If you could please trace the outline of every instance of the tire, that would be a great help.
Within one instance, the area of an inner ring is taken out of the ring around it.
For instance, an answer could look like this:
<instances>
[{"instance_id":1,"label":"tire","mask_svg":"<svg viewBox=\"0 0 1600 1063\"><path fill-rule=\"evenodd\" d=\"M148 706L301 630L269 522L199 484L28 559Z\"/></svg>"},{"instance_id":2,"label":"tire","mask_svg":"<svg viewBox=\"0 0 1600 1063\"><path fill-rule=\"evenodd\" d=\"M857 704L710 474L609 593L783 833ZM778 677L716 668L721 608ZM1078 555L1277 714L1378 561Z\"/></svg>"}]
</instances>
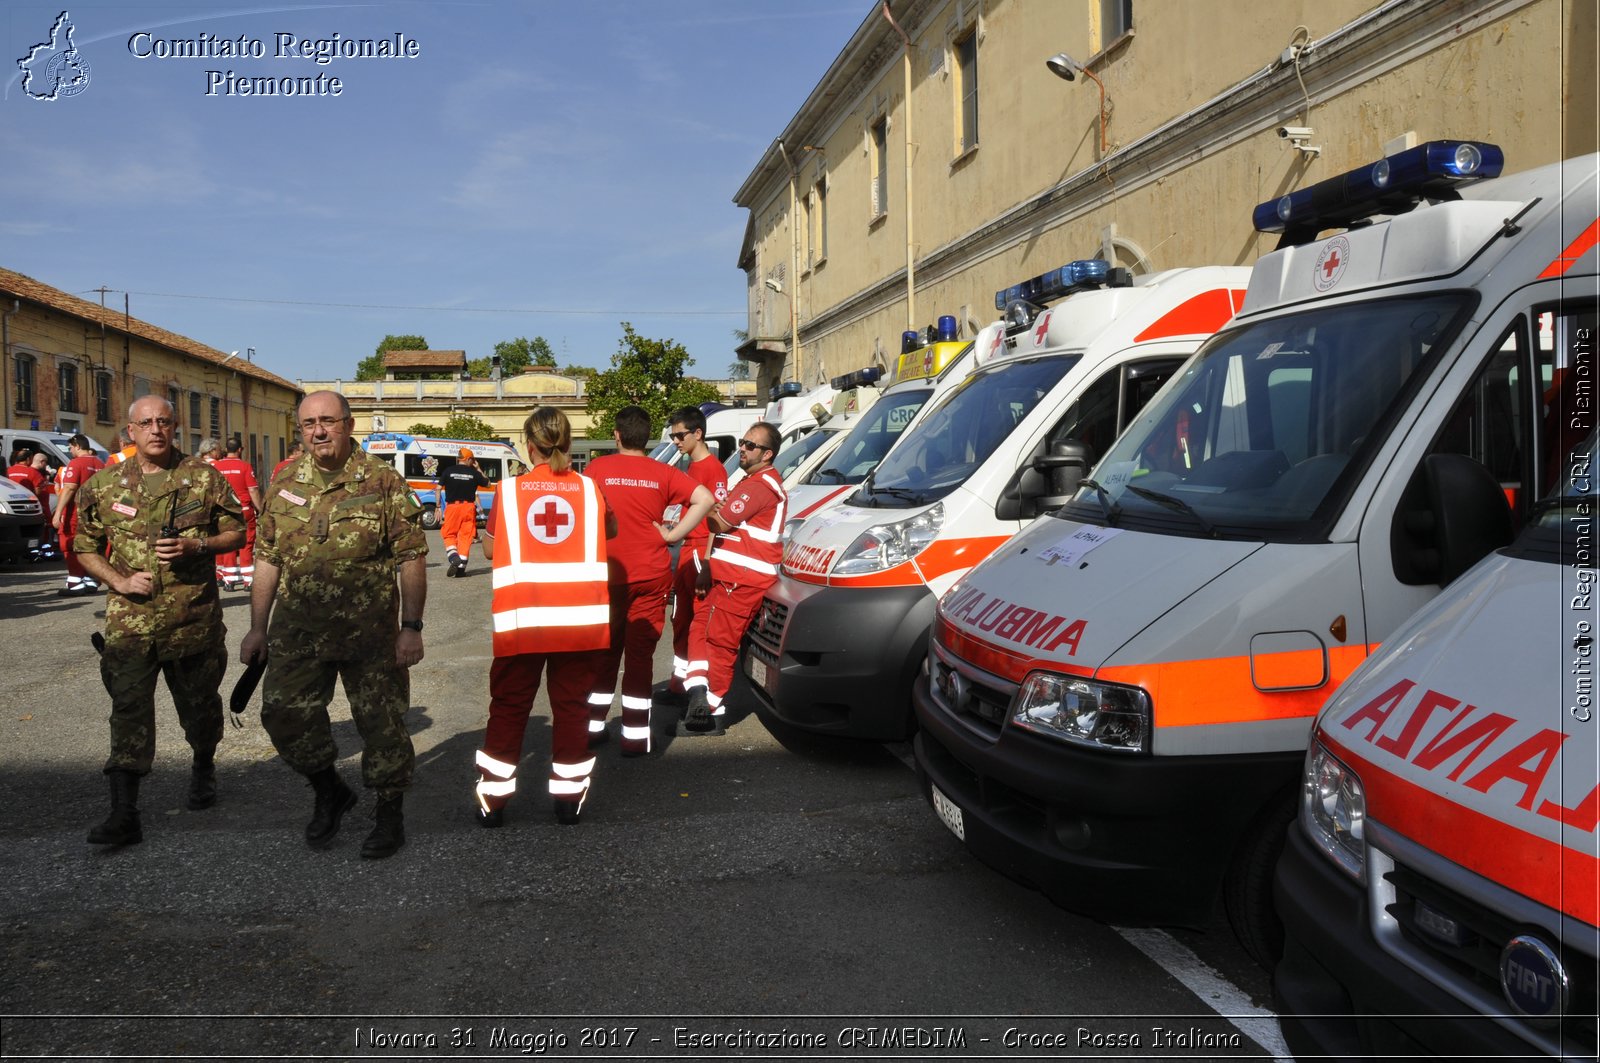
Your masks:
<instances>
[{"instance_id":1,"label":"tire","mask_svg":"<svg viewBox=\"0 0 1600 1063\"><path fill-rule=\"evenodd\" d=\"M426 505L423 509L421 520L421 524L425 529L432 530L438 528L440 523L436 507L432 505Z\"/></svg>"},{"instance_id":2,"label":"tire","mask_svg":"<svg viewBox=\"0 0 1600 1063\"><path fill-rule=\"evenodd\" d=\"M1284 929L1273 899L1273 881L1276 865L1286 843L1287 831L1296 817L1295 791L1285 790L1276 794L1269 800L1240 843L1224 879L1223 898L1227 918L1241 946L1264 969L1271 973L1281 956L1284 942Z\"/></svg>"}]
</instances>

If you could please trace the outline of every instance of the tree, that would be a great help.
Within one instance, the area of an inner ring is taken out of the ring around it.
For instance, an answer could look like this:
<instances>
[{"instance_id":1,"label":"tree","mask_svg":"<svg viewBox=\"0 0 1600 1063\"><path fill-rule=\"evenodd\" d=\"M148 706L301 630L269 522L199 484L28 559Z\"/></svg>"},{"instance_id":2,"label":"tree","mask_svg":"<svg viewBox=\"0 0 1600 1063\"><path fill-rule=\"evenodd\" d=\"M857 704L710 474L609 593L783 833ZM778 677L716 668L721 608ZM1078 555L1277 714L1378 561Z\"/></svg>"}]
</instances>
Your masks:
<instances>
[{"instance_id":1,"label":"tree","mask_svg":"<svg viewBox=\"0 0 1600 1063\"><path fill-rule=\"evenodd\" d=\"M657 340L639 336L628 322L622 322L624 333L617 352L611 358L612 368L591 376L587 388L587 410L593 420L588 437L598 439L609 438L613 430L616 412L626 405L639 405L649 413L653 423L662 424L673 409L722 399L715 386L684 375L684 366L691 359L688 350L673 340Z\"/></svg>"},{"instance_id":2,"label":"tree","mask_svg":"<svg viewBox=\"0 0 1600 1063\"><path fill-rule=\"evenodd\" d=\"M451 416L440 435L446 438L491 441L499 438L491 426L475 416L457 413Z\"/></svg>"},{"instance_id":3,"label":"tree","mask_svg":"<svg viewBox=\"0 0 1600 1063\"><path fill-rule=\"evenodd\" d=\"M412 424L408 430L408 434L415 436L432 437L438 437L444 434L437 426L424 423Z\"/></svg>"},{"instance_id":4,"label":"tree","mask_svg":"<svg viewBox=\"0 0 1600 1063\"><path fill-rule=\"evenodd\" d=\"M543 336L536 336L532 340L522 337L497 343L494 348L494 353L500 356L503 376L515 376L530 366L556 369L556 359L553 351ZM473 378L487 378L490 374L493 361L488 357L469 360L468 371Z\"/></svg>"},{"instance_id":5,"label":"tree","mask_svg":"<svg viewBox=\"0 0 1600 1063\"><path fill-rule=\"evenodd\" d=\"M425 350L429 349L426 339L418 335L399 335L389 334L379 343L373 355L361 360L356 367L355 380L360 381L379 380L385 376L384 357L385 353L391 350Z\"/></svg>"}]
</instances>

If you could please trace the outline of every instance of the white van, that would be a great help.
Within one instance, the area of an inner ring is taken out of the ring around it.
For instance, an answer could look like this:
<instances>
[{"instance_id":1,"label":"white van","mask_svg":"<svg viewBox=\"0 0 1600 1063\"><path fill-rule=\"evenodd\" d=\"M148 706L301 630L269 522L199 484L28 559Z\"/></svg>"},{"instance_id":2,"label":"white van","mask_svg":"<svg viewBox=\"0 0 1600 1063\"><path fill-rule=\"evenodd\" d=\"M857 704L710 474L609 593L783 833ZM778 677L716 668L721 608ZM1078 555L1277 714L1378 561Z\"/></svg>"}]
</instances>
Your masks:
<instances>
[{"instance_id":1,"label":"white van","mask_svg":"<svg viewBox=\"0 0 1600 1063\"><path fill-rule=\"evenodd\" d=\"M13 451L20 444L46 454L53 470L70 462L69 442L73 432L63 432L5 428L0 430L0 451L8 465ZM91 450L103 463L109 460L109 453L99 442L87 436L90 442Z\"/></svg>"},{"instance_id":2,"label":"white van","mask_svg":"<svg viewBox=\"0 0 1600 1063\"><path fill-rule=\"evenodd\" d=\"M1310 722L1325 699L1382 640L1487 552L1506 543L1556 477L1565 441L1552 392L1576 388L1592 404L1593 378L1566 371L1569 355L1596 329L1596 156L1497 179L1502 153L1492 145L1443 140L1419 146L1256 208L1257 228L1284 232L1284 242L1255 265L1242 311L1134 422L1065 506L1030 526L952 589L940 603L927 674L916 681L917 762L931 805L973 854L1070 908L1113 921L1202 925L1220 896L1246 948L1270 966L1280 931L1270 908L1271 872L1292 813Z\"/></svg>"},{"instance_id":3,"label":"white van","mask_svg":"<svg viewBox=\"0 0 1600 1063\"><path fill-rule=\"evenodd\" d=\"M438 483L439 473L458 461L460 449L465 448L471 451L490 486L477 491L478 523L482 524L492 504L495 487L503 477L516 477L528 467L513 447L503 442L414 436L403 433L379 432L369 434L361 445L367 453L393 466L407 481L423 510L421 523L427 529L438 527L443 517L443 505Z\"/></svg>"},{"instance_id":4,"label":"white van","mask_svg":"<svg viewBox=\"0 0 1600 1063\"><path fill-rule=\"evenodd\" d=\"M765 711L788 725L824 733L883 740L904 738L912 726L910 686L922 665L936 600L953 582L1040 512L1065 503L1086 468L1207 335L1227 322L1243 298L1248 269L1221 267L1172 270L1132 280L1100 260L1074 262L996 294L1012 322L989 325L976 337L972 370L911 428L850 497L804 521L787 546L780 579L768 592L751 628L742 664Z\"/></svg>"},{"instance_id":5,"label":"white van","mask_svg":"<svg viewBox=\"0 0 1600 1063\"><path fill-rule=\"evenodd\" d=\"M1286 1040L1299 1056L1412 1055L1424 1052L1447 1057L1536 1054L1592 1061L1596 1053L1596 973L1600 960L1600 775L1594 638L1600 622L1595 527L1600 510L1594 435L1568 456L1563 488L1539 503L1518 541L1484 560L1401 627L1340 688L1316 721L1304 769L1299 816L1277 869L1276 898L1288 935L1274 978ZM1567 423L1595 424L1594 407L1573 405L1561 412ZM1568 337L1587 346L1586 372L1596 371L1593 338Z\"/></svg>"}]
</instances>

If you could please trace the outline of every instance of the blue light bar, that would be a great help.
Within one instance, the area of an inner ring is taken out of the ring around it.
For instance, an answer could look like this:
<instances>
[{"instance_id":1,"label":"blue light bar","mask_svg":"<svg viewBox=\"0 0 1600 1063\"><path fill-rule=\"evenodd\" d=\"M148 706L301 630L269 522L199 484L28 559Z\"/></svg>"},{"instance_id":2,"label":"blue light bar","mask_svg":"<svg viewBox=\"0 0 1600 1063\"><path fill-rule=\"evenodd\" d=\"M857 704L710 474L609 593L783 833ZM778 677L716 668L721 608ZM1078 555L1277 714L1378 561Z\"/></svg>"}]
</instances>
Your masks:
<instances>
[{"instance_id":1,"label":"blue light bar","mask_svg":"<svg viewBox=\"0 0 1600 1063\"><path fill-rule=\"evenodd\" d=\"M781 384L777 389L780 397L799 396L802 392L803 388L801 383L797 381L789 381Z\"/></svg>"},{"instance_id":2,"label":"blue light bar","mask_svg":"<svg viewBox=\"0 0 1600 1063\"><path fill-rule=\"evenodd\" d=\"M941 315L937 322L939 342L951 342L957 339L958 325L954 315Z\"/></svg>"},{"instance_id":3,"label":"blue light bar","mask_svg":"<svg viewBox=\"0 0 1600 1063\"><path fill-rule=\"evenodd\" d=\"M1076 261L996 292L995 297L995 309L1003 312L1010 303L1021 301L1041 305L1075 291L1101 286L1105 282L1110 270L1109 263L1102 259L1076 260Z\"/></svg>"},{"instance_id":4,"label":"blue light bar","mask_svg":"<svg viewBox=\"0 0 1600 1063\"><path fill-rule=\"evenodd\" d=\"M830 380L830 386L837 390L842 391L850 388L873 385L882 377L882 368L875 366L869 366L850 373L835 377Z\"/></svg>"},{"instance_id":5,"label":"blue light bar","mask_svg":"<svg viewBox=\"0 0 1600 1063\"><path fill-rule=\"evenodd\" d=\"M902 332L902 344L901 353L905 353L917 349L920 345L920 333L916 330L906 330Z\"/></svg>"},{"instance_id":6,"label":"blue light bar","mask_svg":"<svg viewBox=\"0 0 1600 1063\"><path fill-rule=\"evenodd\" d=\"M1309 242L1325 229L1346 227L1374 216L1404 213L1424 199L1456 199L1456 189L1464 184L1500 176L1505 159L1499 146L1481 142L1442 140L1428 142L1257 206L1251 215L1256 231L1283 233L1282 246Z\"/></svg>"}]
</instances>

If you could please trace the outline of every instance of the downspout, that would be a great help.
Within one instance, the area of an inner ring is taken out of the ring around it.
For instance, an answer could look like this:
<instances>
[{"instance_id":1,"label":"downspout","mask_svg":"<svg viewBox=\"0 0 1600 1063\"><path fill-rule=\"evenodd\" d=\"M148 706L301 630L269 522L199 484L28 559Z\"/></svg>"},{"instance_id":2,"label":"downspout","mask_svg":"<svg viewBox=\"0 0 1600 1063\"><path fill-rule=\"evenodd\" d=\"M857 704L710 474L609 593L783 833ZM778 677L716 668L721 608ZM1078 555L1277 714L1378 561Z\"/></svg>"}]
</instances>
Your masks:
<instances>
[{"instance_id":1,"label":"downspout","mask_svg":"<svg viewBox=\"0 0 1600 1063\"><path fill-rule=\"evenodd\" d=\"M803 382L801 352L798 340L797 321L797 303L799 287L797 194L796 189L797 171L783 141L779 139L777 144L789 171L788 200L788 216L791 233L791 260L788 281L788 294L790 329L790 346L794 367L794 374L792 379Z\"/></svg>"},{"instance_id":2,"label":"downspout","mask_svg":"<svg viewBox=\"0 0 1600 1063\"><path fill-rule=\"evenodd\" d=\"M13 299L12 308L0 314L0 404L4 404L3 417L0 423L9 426L12 418L12 407L10 403L6 372L6 367L11 354L9 340L9 318L20 311L20 299ZM9 462L9 455L5 457Z\"/></svg>"},{"instance_id":3,"label":"downspout","mask_svg":"<svg viewBox=\"0 0 1600 1063\"><path fill-rule=\"evenodd\" d=\"M912 117L912 45L909 37L894 19L890 7L890 0L883 0L882 13L893 29L901 36L903 43L903 70L905 113L905 136L906 140L904 173L906 204L906 275L907 329L916 329L914 251L912 152L914 144Z\"/></svg>"}]
</instances>

